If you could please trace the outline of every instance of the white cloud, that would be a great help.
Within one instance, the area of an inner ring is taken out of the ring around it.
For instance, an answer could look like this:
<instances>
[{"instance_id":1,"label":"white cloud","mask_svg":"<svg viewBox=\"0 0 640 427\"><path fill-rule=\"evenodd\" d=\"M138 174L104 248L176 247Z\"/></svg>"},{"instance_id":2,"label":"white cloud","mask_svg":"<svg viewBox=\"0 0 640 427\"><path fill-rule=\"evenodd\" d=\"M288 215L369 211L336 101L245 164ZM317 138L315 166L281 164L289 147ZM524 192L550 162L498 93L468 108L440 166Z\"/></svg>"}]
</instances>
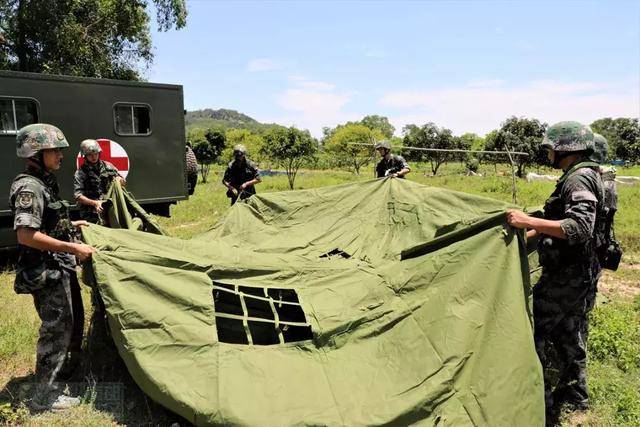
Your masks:
<instances>
[{"instance_id":1,"label":"white cloud","mask_svg":"<svg viewBox=\"0 0 640 427\"><path fill-rule=\"evenodd\" d=\"M545 80L530 82L520 86L510 87L502 85L469 85L457 88L447 88L424 91L394 91L386 93L377 104L384 108L392 122L399 130L408 123L421 124L430 121L453 130L457 134L472 132L483 134L495 129L508 117L512 115L536 118L549 123L565 120L578 120L586 124L603 117L614 117L623 116L638 117L640 113L640 98L636 81L634 90L629 89L632 85L586 82L564 82Z\"/></svg>"},{"instance_id":2,"label":"white cloud","mask_svg":"<svg viewBox=\"0 0 640 427\"><path fill-rule=\"evenodd\" d=\"M247 67L247 71L254 72L265 71L278 70L283 68L283 65L279 63L273 59L267 58L256 58L258 59L253 59L248 62Z\"/></svg>"},{"instance_id":3,"label":"white cloud","mask_svg":"<svg viewBox=\"0 0 640 427\"><path fill-rule=\"evenodd\" d=\"M343 111L344 106L350 102L353 96L353 92L339 92L335 90L335 85L325 82L311 80L302 76L289 76L289 80L292 86L276 96L276 103L289 113L278 117L271 117L267 120L289 125L294 125L301 128L309 129L314 136L318 137L322 135L322 126L334 126L345 121L354 120L354 115Z\"/></svg>"},{"instance_id":4,"label":"white cloud","mask_svg":"<svg viewBox=\"0 0 640 427\"><path fill-rule=\"evenodd\" d=\"M309 80L307 77L301 76L293 75L289 77L289 81L294 85L299 88L305 89L313 91L331 91L335 88L335 84L325 83L327 82Z\"/></svg>"},{"instance_id":5,"label":"white cloud","mask_svg":"<svg viewBox=\"0 0 640 427\"><path fill-rule=\"evenodd\" d=\"M495 87L502 86L505 82L504 80L498 79L483 79L479 80L475 80L471 81L466 85L469 87L476 88L480 88Z\"/></svg>"}]
</instances>

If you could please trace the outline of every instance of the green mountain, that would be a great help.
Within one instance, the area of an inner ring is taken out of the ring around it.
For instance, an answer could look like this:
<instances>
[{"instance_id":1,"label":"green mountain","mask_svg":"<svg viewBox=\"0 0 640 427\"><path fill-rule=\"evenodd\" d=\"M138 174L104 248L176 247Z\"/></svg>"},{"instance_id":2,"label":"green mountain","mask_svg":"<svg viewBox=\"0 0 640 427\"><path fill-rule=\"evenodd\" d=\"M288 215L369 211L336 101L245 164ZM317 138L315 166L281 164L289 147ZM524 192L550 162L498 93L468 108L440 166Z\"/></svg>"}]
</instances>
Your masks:
<instances>
[{"instance_id":1,"label":"green mountain","mask_svg":"<svg viewBox=\"0 0 640 427\"><path fill-rule=\"evenodd\" d=\"M226 109L219 109L215 110L207 108L207 109L192 111L186 111L185 120L186 129L190 130L198 128L209 128L216 127L226 129L233 128L242 129L246 129L254 131L264 131L280 125L274 124L269 124L261 123L249 116L234 110Z\"/></svg>"}]
</instances>

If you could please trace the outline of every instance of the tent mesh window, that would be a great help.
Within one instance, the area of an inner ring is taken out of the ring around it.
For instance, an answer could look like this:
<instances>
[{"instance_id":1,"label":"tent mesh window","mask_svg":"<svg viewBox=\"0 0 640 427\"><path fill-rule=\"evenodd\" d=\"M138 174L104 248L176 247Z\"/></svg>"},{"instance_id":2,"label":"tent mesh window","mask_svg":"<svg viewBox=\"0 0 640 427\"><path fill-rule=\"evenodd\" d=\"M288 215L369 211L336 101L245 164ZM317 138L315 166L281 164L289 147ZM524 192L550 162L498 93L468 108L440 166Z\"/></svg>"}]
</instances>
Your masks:
<instances>
[{"instance_id":1,"label":"tent mesh window","mask_svg":"<svg viewBox=\"0 0 640 427\"><path fill-rule=\"evenodd\" d=\"M295 291L291 289L265 288L234 285L213 282L213 299L217 333L219 342L250 345L272 345L303 341L312 339L311 326L307 323L305 315Z\"/></svg>"}]
</instances>

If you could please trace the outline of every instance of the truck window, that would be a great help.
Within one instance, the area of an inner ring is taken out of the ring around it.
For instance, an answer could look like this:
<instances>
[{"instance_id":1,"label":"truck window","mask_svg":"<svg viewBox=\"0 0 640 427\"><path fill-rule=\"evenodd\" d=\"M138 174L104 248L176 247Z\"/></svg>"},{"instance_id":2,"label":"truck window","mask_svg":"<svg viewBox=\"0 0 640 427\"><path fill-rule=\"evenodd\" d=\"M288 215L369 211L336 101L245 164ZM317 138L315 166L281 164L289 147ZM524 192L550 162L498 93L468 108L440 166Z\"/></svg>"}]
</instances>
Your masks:
<instances>
[{"instance_id":1,"label":"truck window","mask_svg":"<svg viewBox=\"0 0 640 427\"><path fill-rule=\"evenodd\" d=\"M0 134L15 134L18 130L24 126L38 122L38 112L37 103L34 99L20 98L12 98L0 97Z\"/></svg>"},{"instance_id":2,"label":"truck window","mask_svg":"<svg viewBox=\"0 0 640 427\"><path fill-rule=\"evenodd\" d=\"M118 135L149 135L151 132L151 110L148 105L121 103L114 104L114 118L115 130Z\"/></svg>"}]
</instances>

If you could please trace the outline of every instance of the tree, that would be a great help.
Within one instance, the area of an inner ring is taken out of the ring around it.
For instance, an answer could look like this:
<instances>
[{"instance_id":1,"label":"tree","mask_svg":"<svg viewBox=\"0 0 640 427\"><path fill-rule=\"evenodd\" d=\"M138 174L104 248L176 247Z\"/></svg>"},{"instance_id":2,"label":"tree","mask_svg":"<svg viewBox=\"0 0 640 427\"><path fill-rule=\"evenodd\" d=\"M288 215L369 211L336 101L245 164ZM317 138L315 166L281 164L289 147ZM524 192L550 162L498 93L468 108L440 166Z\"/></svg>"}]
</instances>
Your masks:
<instances>
[{"instance_id":1,"label":"tree","mask_svg":"<svg viewBox=\"0 0 640 427\"><path fill-rule=\"evenodd\" d=\"M224 131L220 129L215 128L211 128L206 131L204 135L212 150L214 155L214 160L217 160L221 155L226 146L226 135Z\"/></svg>"},{"instance_id":2,"label":"tree","mask_svg":"<svg viewBox=\"0 0 640 427\"><path fill-rule=\"evenodd\" d=\"M522 178L526 168L528 165L537 164L547 156L542 156L541 144L543 140L547 125L535 119L520 118L513 116L503 122L500 129L494 134L486 137L487 149L492 150L504 150L524 152L529 156L512 156L517 169L516 173L518 177Z\"/></svg>"},{"instance_id":3,"label":"tree","mask_svg":"<svg viewBox=\"0 0 640 427\"><path fill-rule=\"evenodd\" d=\"M591 128L596 132L601 134L608 140L609 148L609 152L617 158L630 161L636 162L640 161L640 127L638 118L619 118L615 119L609 118L604 118L595 121L591 124Z\"/></svg>"},{"instance_id":4,"label":"tree","mask_svg":"<svg viewBox=\"0 0 640 427\"><path fill-rule=\"evenodd\" d=\"M153 56L147 7L148 0L50 0L46 1L24 0L1 0L0 5L0 67L13 70L81 76L135 80L140 78L140 70L151 63ZM157 11L157 22L161 31L185 27L187 13L185 0L153 0Z\"/></svg>"},{"instance_id":5,"label":"tree","mask_svg":"<svg viewBox=\"0 0 640 427\"><path fill-rule=\"evenodd\" d=\"M252 132L246 129L228 129L226 132L226 140L227 146L221 155L222 159L230 159L232 156L232 150L235 145L242 144L247 148L248 156L259 163L261 159L261 151L263 143L263 139L261 135Z\"/></svg>"},{"instance_id":6,"label":"tree","mask_svg":"<svg viewBox=\"0 0 640 427\"><path fill-rule=\"evenodd\" d=\"M376 115L368 115L363 118L359 123L373 131L379 131L384 138L388 139L392 138L395 131L395 126L391 125L387 117Z\"/></svg>"},{"instance_id":7,"label":"tree","mask_svg":"<svg viewBox=\"0 0 640 427\"><path fill-rule=\"evenodd\" d=\"M422 148L449 149L457 148L457 144L459 143L450 130L445 128L441 128L430 122L420 127L412 124L408 125L403 128L403 145ZM429 159L432 173L435 177L440 166L447 160L448 154L445 152L428 152L415 150L409 153L407 157L417 161L421 161L425 158Z\"/></svg>"},{"instance_id":8,"label":"tree","mask_svg":"<svg viewBox=\"0 0 640 427\"><path fill-rule=\"evenodd\" d=\"M330 137L324 140L324 146L326 150L336 155L344 161L358 176L362 166L366 165L375 156L373 145L376 141L384 138L383 134L378 130L373 130L361 124L352 124L343 125L336 131L332 133Z\"/></svg>"},{"instance_id":9,"label":"tree","mask_svg":"<svg viewBox=\"0 0 640 427\"><path fill-rule=\"evenodd\" d=\"M193 148L194 153L198 162L200 166L200 170L203 181L203 183L207 183L207 178L209 174L211 165L216 159L214 151L209 142L205 140L196 142Z\"/></svg>"},{"instance_id":10,"label":"tree","mask_svg":"<svg viewBox=\"0 0 640 427\"><path fill-rule=\"evenodd\" d=\"M458 148L466 150L484 150L485 140L481 137L474 133L466 133L458 137ZM473 172L477 172L482 156L476 153L465 153L460 156L461 160L465 161L468 169Z\"/></svg>"},{"instance_id":11,"label":"tree","mask_svg":"<svg viewBox=\"0 0 640 427\"><path fill-rule=\"evenodd\" d=\"M308 131L302 131L290 126L290 128L278 128L268 131L264 136L264 143L262 149L262 153L272 159L281 163L285 167L290 188L293 189L298 170L305 161L313 159L317 151L318 147L317 141L313 139Z\"/></svg>"},{"instance_id":12,"label":"tree","mask_svg":"<svg viewBox=\"0 0 640 427\"><path fill-rule=\"evenodd\" d=\"M368 115L361 120L356 122L350 121L344 124L337 125L335 128L323 127L323 140L325 140L345 126L356 125L362 125L375 132L376 131L380 133L383 139L392 139L395 131L395 126L391 125L387 117L375 115Z\"/></svg>"},{"instance_id":13,"label":"tree","mask_svg":"<svg viewBox=\"0 0 640 427\"><path fill-rule=\"evenodd\" d=\"M209 174L211 165L219 159L226 145L226 137L224 132L218 129L193 129L187 132L187 140L192 143L195 156L198 161L203 182L207 182L207 178Z\"/></svg>"}]
</instances>

